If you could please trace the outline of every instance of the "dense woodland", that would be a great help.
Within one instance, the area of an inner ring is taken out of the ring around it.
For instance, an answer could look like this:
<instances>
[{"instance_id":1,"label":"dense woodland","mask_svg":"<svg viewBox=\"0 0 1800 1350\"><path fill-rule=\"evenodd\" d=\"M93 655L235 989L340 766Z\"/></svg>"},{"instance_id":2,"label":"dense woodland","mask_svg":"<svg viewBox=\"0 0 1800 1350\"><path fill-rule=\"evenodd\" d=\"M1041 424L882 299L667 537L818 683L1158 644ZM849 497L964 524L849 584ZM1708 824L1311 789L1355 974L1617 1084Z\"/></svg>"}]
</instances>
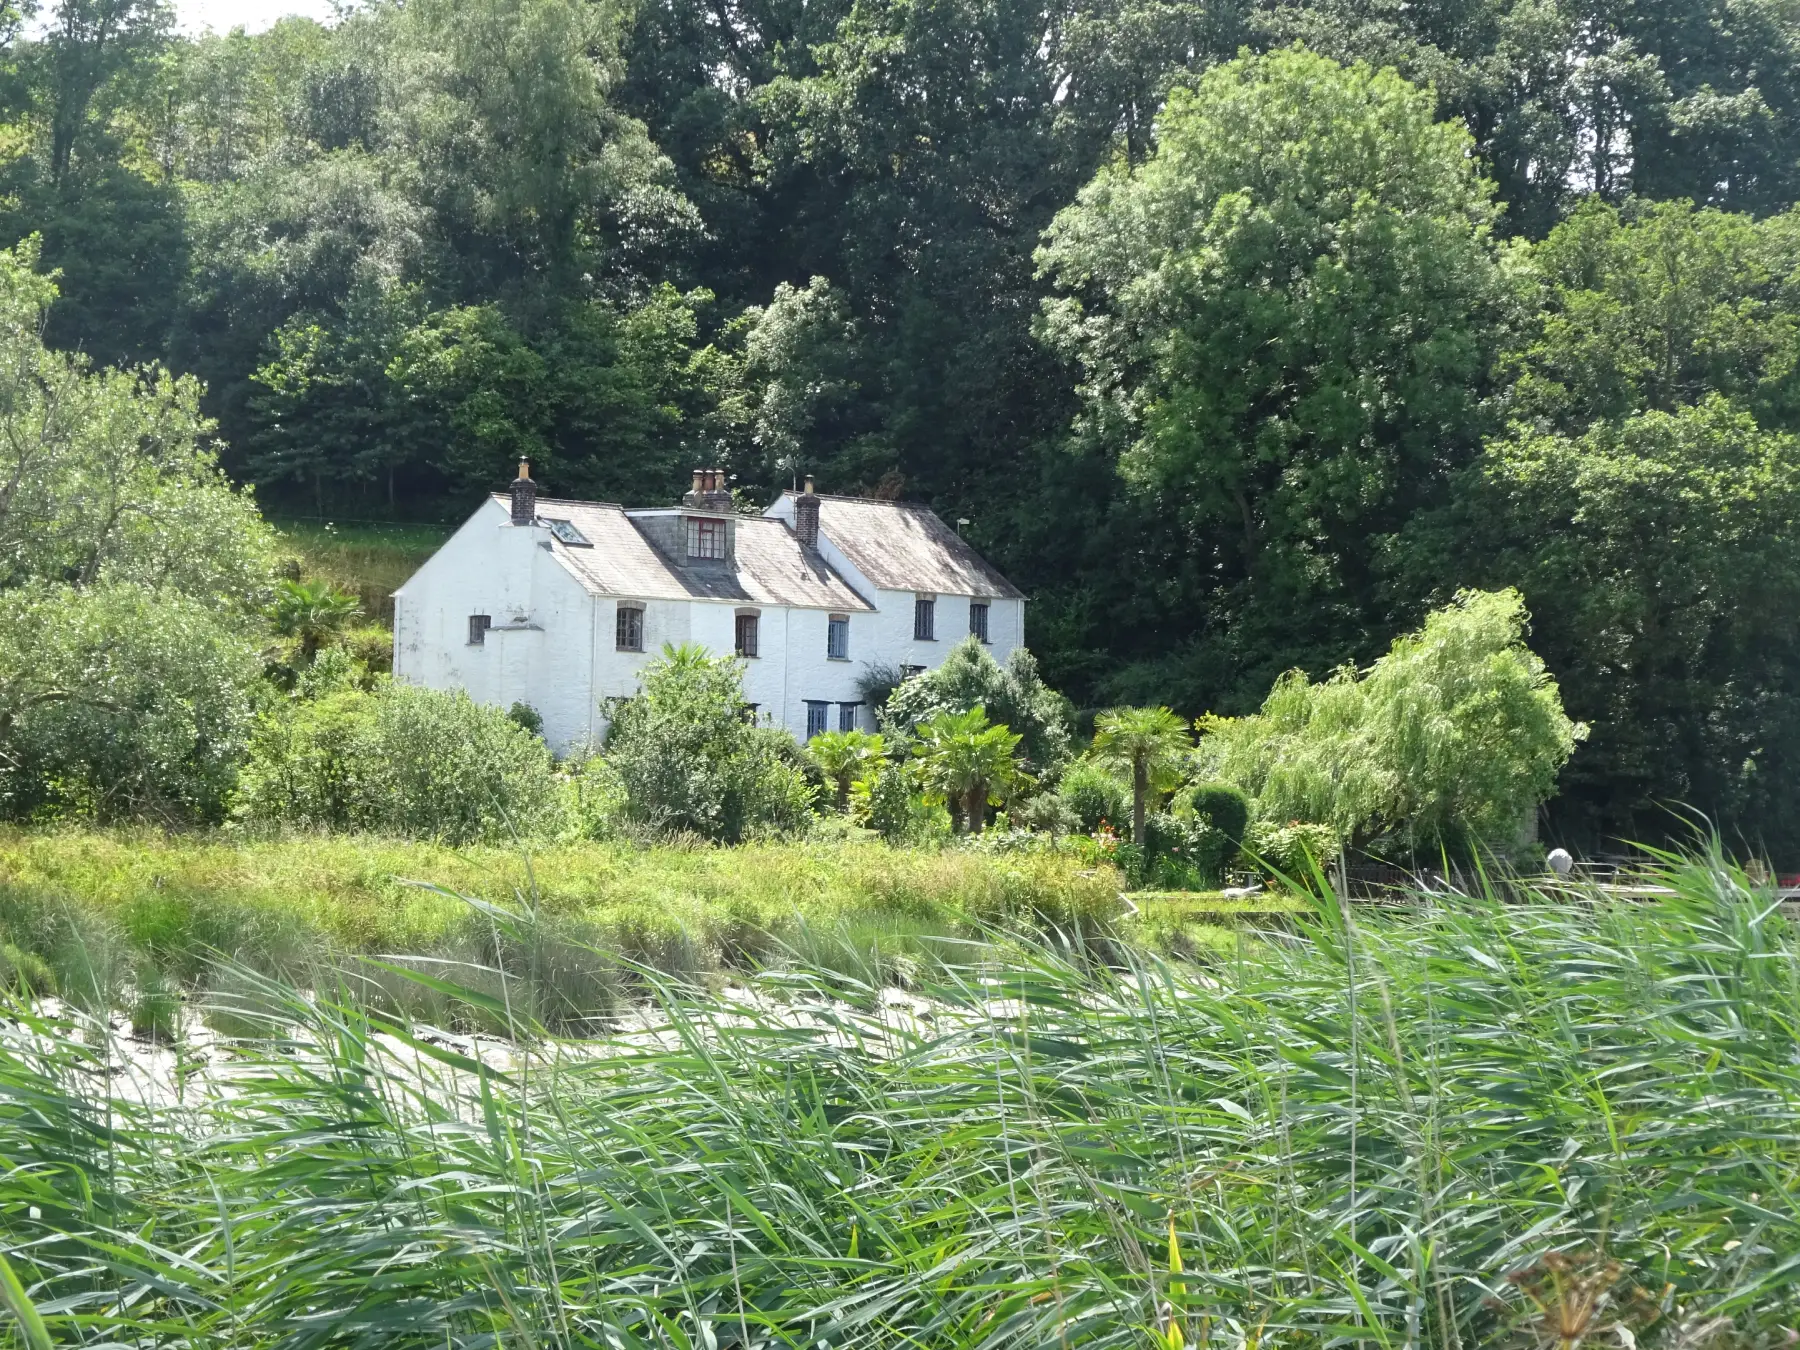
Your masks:
<instances>
[{"instance_id":1,"label":"dense woodland","mask_svg":"<svg viewBox=\"0 0 1800 1350\"><path fill-rule=\"evenodd\" d=\"M810 0L411 0L357 8L332 27L292 19L259 36L176 37L167 8L141 0L63 0L5 17L2 244L38 237L41 266L61 270L45 338L102 366L160 365L193 378L225 466L277 515L451 520L525 455L549 490L639 503L672 498L695 463L722 462L749 506L808 471L827 489L916 497L953 519L1032 595L1031 639L1047 679L1084 705L1167 702L1187 715L1254 709L1282 670L1368 662L1462 586L1518 586L1534 619L1531 639L1591 735L1567 770L1547 828L1574 843L1667 836L1676 803L1708 812L1729 832L1792 854L1800 746L1800 213L1800 17L1785 0L1316 0Z\"/></svg>"}]
</instances>

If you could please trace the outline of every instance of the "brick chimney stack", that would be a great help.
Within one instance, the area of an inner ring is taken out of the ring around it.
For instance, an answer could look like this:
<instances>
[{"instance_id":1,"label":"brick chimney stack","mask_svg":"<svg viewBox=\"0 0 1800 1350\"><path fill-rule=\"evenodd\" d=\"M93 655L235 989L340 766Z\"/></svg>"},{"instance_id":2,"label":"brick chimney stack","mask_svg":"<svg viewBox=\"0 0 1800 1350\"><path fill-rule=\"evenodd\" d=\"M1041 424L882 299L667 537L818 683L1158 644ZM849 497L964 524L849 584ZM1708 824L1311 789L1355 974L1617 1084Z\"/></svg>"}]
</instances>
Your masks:
<instances>
[{"instance_id":1,"label":"brick chimney stack","mask_svg":"<svg viewBox=\"0 0 1800 1350\"><path fill-rule=\"evenodd\" d=\"M815 494L813 478L809 475L805 481L805 491L795 499L795 531L804 548L809 552L817 553L818 547L820 508L820 498Z\"/></svg>"},{"instance_id":2,"label":"brick chimney stack","mask_svg":"<svg viewBox=\"0 0 1800 1350\"><path fill-rule=\"evenodd\" d=\"M518 476L510 486L511 510L511 523L516 526L528 526L536 521L537 484L530 478L528 462L521 460Z\"/></svg>"},{"instance_id":3,"label":"brick chimney stack","mask_svg":"<svg viewBox=\"0 0 1800 1350\"><path fill-rule=\"evenodd\" d=\"M729 514L733 509L733 501L730 491L725 485L725 475L723 469L694 469L692 488L683 498L683 504L691 508Z\"/></svg>"}]
</instances>

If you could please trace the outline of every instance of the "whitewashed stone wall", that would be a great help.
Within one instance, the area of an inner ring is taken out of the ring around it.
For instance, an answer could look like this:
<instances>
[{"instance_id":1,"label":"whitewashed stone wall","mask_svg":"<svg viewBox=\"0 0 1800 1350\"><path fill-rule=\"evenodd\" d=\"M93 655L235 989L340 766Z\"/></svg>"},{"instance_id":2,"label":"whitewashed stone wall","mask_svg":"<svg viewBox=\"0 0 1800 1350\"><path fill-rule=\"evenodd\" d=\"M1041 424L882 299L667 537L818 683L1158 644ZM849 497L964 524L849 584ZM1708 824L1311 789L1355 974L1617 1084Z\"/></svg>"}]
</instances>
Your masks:
<instances>
[{"instance_id":1,"label":"whitewashed stone wall","mask_svg":"<svg viewBox=\"0 0 1800 1350\"><path fill-rule=\"evenodd\" d=\"M503 708L526 702L543 717L545 738L558 753L601 739L608 699L637 693L643 669L666 645L693 641L716 653L733 652L739 604L689 600L644 600L644 652L616 650L618 598L592 596L551 554L547 528L511 526L506 508L490 498L396 594L394 678L434 689L463 689L480 702ZM828 657L828 611L760 607L759 656L745 661L745 694L763 717L804 738L808 699L830 703L828 727L837 728L841 704L858 702L857 677L871 665L935 667L969 631L968 596L937 596L936 642L913 639L914 593L877 590L822 536L819 551L878 612L850 614L848 659ZM1001 662L1023 641L1024 601L997 598L990 601L989 632L992 653ZM494 623L482 645L467 642L469 616L486 613ZM873 728L871 709L859 709L858 726Z\"/></svg>"}]
</instances>

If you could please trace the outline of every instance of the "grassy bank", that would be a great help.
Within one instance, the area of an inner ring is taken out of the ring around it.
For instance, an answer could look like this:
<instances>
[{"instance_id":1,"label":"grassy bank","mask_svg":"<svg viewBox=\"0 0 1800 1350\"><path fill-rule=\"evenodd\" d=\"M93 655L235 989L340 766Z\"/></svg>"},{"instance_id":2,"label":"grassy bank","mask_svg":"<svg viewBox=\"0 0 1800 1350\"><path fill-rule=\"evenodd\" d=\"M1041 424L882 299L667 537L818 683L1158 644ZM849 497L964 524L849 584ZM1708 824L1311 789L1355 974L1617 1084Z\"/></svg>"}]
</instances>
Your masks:
<instances>
[{"instance_id":1,"label":"grassy bank","mask_svg":"<svg viewBox=\"0 0 1800 1350\"><path fill-rule=\"evenodd\" d=\"M393 616L392 595L438 548L452 531L450 526L398 524L328 524L324 522L288 521L276 523L286 545L300 560L305 576L325 579L359 597L366 616L391 628Z\"/></svg>"},{"instance_id":2,"label":"grassy bank","mask_svg":"<svg viewBox=\"0 0 1800 1350\"><path fill-rule=\"evenodd\" d=\"M1123 972L1023 951L1016 967L938 972L925 1020L865 1015L839 974L789 971L751 1003L683 985L663 991L667 1034L490 1070L345 1004L289 1002L309 1054L246 1043L227 1074L191 1075L181 1096L144 1105L103 1073L104 1033L28 1013L0 1035L0 1241L57 1343L305 1346L920 1347L1447 1347L1620 1345L1747 1350L1786 1345L1800 1297L1800 967L1789 922L1725 868L1685 871L1667 903L1602 907L1470 901L1347 929L1326 913L1294 942L1255 944L1209 969L1152 964Z\"/></svg>"},{"instance_id":3,"label":"grassy bank","mask_svg":"<svg viewBox=\"0 0 1800 1350\"><path fill-rule=\"evenodd\" d=\"M1118 877L1063 856L992 857L957 851L894 850L878 843L753 845L731 850L582 845L531 852L478 848L458 850L365 837L308 837L258 842L146 832L28 831L0 829L0 942L43 964L61 990L93 989L96 1000L134 980L148 962L162 978L189 985L203 978L215 953L291 980L306 979L318 961L341 955L396 953L473 960L496 959L493 920L462 897L474 897L531 916L536 938L569 950L594 947L672 974L693 977L726 967L747 968L793 948L818 957L821 942L880 964L913 958L936 942L1012 924L1094 927L1118 917Z\"/></svg>"}]
</instances>

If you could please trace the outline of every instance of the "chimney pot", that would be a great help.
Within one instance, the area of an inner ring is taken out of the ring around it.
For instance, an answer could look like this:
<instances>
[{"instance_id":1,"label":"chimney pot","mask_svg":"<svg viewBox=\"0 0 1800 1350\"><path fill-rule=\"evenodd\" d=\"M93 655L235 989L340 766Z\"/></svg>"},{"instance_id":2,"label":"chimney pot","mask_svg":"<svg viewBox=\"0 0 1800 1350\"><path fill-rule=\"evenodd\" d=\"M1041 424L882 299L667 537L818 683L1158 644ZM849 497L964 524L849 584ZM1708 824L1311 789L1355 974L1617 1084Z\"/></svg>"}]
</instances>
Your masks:
<instances>
[{"instance_id":1,"label":"chimney pot","mask_svg":"<svg viewBox=\"0 0 1800 1350\"><path fill-rule=\"evenodd\" d=\"M692 488L683 498L683 504L692 508L715 512L728 513L733 509L731 494L725 486L725 475L723 469L694 469L693 473Z\"/></svg>"},{"instance_id":2,"label":"chimney pot","mask_svg":"<svg viewBox=\"0 0 1800 1350\"><path fill-rule=\"evenodd\" d=\"M511 523L516 526L531 525L536 519L537 484L530 478L528 462L521 460L518 476L510 486L511 509L510 513Z\"/></svg>"}]
</instances>

